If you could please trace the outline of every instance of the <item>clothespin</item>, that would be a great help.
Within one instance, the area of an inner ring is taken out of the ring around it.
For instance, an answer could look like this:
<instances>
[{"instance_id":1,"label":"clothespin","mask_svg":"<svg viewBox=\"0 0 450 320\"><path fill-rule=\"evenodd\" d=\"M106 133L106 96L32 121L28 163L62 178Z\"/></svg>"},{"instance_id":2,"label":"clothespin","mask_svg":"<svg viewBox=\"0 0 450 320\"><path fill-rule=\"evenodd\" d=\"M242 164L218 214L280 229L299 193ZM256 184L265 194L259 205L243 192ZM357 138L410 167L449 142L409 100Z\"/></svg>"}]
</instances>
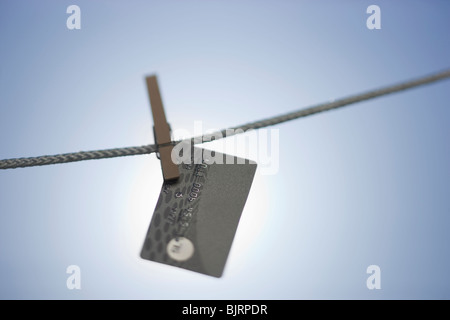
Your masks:
<instances>
[{"instance_id":1,"label":"clothespin","mask_svg":"<svg viewBox=\"0 0 450 320\"><path fill-rule=\"evenodd\" d=\"M174 180L178 179L180 175L178 166L171 160L171 153L173 148L170 126L167 122L158 85L156 75L147 76L146 80L150 101L154 123L154 134L155 142L158 147L157 155L160 160L164 179L166 181Z\"/></svg>"}]
</instances>

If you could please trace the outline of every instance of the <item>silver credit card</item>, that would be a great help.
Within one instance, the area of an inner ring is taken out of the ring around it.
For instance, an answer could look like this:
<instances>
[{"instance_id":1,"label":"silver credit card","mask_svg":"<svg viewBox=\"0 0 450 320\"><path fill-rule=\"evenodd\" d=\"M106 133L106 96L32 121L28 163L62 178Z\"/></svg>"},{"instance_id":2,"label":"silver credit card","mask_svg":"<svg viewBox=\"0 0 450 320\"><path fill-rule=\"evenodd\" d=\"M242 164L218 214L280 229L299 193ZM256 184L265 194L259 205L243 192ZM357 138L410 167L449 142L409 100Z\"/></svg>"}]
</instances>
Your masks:
<instances>
[{"instance_id":1,"label":"silver credit card","mask_svg":"<svg viewBox=\"0 0 450 320\"><path fill-rule=\"evenodd\" d=\"M141 258L182 268L217 277L221 277L230 250L245 203L247 199L257 166L255 162L244 159L206 150L198 163L179 164L180 178L175 182L164 183L153 215L141 253ZM205 149L193 148L197 152Z\"/></svg>"}]
</instances>

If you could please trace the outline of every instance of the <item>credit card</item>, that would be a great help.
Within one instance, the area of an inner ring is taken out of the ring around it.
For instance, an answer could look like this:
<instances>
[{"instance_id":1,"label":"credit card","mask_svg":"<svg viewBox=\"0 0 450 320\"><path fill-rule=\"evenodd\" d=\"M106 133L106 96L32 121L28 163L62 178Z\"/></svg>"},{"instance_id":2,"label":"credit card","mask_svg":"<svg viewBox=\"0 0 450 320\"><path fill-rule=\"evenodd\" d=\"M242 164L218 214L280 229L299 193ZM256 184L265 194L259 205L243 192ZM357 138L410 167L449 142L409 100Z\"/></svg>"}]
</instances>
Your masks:
<instances>
[{"instance_id":1,"label":"credit card","mask_svg":"<svg viewBox=\"0 0 450 320\"><path fill-rule=\"evenodd\" d=\"M247 199L257 166L253 161L194 147L195 153L204 152L201 160L187 164L179 164L180 178L175 182L165 182L162 187L160 195L148 230L141 253L141 258L221 278L243 209Z\"/></svg>"}]
</instances>

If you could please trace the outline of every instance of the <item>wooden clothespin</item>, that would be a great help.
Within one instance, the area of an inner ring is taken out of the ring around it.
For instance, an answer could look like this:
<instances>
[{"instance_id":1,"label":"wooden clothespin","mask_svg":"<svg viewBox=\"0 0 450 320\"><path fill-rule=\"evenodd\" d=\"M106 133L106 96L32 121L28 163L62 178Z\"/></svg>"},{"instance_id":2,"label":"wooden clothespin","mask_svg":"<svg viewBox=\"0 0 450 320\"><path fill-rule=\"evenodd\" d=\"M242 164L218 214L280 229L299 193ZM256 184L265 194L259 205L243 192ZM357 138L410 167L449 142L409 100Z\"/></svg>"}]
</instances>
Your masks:
<instances>
[{"instance_id":1,"label":"wooden clothespin","mask_svg":"<svg viewBox=\"0 0 450 320\"><path fill-rule=\"evenodd\" d=\"M177 180L180 175L178 166L171 160L171 154L173 147L171 137L170 126L167 122L157 81L156 75L147 76L146 80L150 101L154 123L154 130L155 142L158 147L158 158L160 159L164 180L169 181Z\"/></svg>"}]
</instances>

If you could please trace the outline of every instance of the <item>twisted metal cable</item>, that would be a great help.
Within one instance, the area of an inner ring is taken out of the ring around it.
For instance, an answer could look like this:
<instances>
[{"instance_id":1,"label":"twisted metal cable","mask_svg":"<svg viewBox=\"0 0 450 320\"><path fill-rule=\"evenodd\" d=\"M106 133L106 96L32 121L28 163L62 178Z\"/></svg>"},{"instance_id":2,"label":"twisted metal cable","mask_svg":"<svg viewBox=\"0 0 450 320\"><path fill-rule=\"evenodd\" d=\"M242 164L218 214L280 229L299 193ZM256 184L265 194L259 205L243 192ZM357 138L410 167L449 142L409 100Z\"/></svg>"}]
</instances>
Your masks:
<instances>
[{"instance_id":1,"label":"twisted metal cable","mask_svg":"<svg viewBox=\"0 0 450 320\"><path fill-rule=\"evenodd\" d=\"M441 72L415 79L410 81L397 84L355 95L330 102L320 104L281 115L249 123L232 128L223 130L210 134L192 138L192 141L208 141L212 139L216 136L221 137L227 137L252 129L257 129L282 123L288 121L343 107L352 104L389 94L406 90L412 88L442 80L450 77L450 70L446 70Z\"/></svg>"},{"instance_id":2,"label":"twisted metal cable","mask_svg":"<svg viewBox=\"0 0 450 320\"><path fill-rule=\"evenodd\" d=\"M334 101L316 105L305 109L302 109L281 115L245 124L213 133L200 136L185 140L193 144L198 144L231 136L241 133L251 129L258 129L282 123L288 121L339 108L363 101L389 94L406 90L412 88L442 80L450 77L450 70L446 70L441 72L402 83L370 91ZM54 155L49 155L34 157L0 160L0 169L8 169L24 167L29 167L72 162L87 160L146 154L157 152L158 146L154 144L137 147L129 147L90 151L84 151ZM181 142L175 140L174 144Z\"/></svg>"},{"instance_id":3,"label":"twisted metal cable","mask_svg":"<svg viewBox=\"0 0 450 320\"><path fill-rule=\"evenodd\" d=\"M145 146L108 149L89 151L83 151L71 153L33 157L23 158L17 158L2 160L0 162L0 169L8 169L24 167L40 166L54 164L74 162L86 160L100 159L134 155L149 154L157 151L157 145L147 145Z\"/></svg>"}]
</instances>

